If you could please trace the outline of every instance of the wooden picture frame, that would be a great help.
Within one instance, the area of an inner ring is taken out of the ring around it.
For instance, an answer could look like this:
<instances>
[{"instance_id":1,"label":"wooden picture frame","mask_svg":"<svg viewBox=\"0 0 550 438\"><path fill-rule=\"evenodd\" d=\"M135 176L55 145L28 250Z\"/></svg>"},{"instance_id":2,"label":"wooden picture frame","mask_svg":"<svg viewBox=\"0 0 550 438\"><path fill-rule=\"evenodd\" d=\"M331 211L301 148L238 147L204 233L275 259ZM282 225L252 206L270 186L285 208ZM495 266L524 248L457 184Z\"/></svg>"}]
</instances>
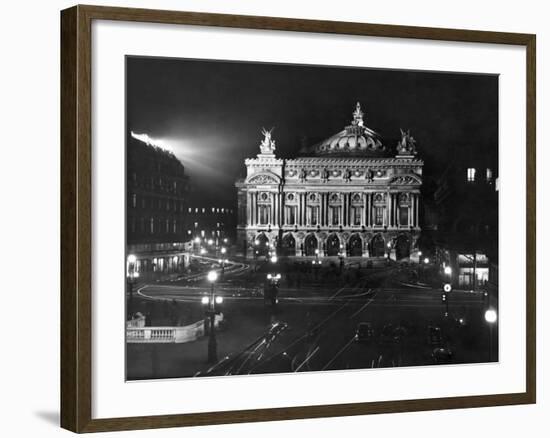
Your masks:
<instances>
[{"instance_id":1,"label":"wooden picture frame","mask_svg":"<svg viewBox=\"0 0 550 438\"><path fill-rule=\"evenodd\" d=\"M529 34L509 33L295 19L266 17L87 6L76 6L61 12L61 427L76 432L90 432L297 419L371 414L536 403L536 287L535 283L536 255L535 239L536 195L535 119L535 64L536 36ZM526 391L521 393L406 400L281 408L100 419L92 419L92 281L91 262L92 230L91 198L92 158L91 154L92 116L91 71L92 67L91 30L93 20L106 20L287 31L379 37L486 43L524 46L526 50L526 151L527 155L526 264Z\"/></svg>"}]
</instances>

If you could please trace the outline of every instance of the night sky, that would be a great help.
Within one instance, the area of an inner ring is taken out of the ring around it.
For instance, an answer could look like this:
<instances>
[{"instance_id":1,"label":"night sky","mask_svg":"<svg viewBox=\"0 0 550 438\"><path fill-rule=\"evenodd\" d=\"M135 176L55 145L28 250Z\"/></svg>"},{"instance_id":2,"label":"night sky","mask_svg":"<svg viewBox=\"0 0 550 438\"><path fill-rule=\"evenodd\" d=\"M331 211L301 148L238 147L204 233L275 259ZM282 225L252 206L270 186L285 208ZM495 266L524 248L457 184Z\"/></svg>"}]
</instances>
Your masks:
<instances>
[{"instance_id":1,"label":"night sky","mask_svg":"<svg viewBox=\"0 0 550 438\"><path fill-rule=\"evenodd\" d=\"M409 129L416 140L419 157L425 160L425 177L438 175L454 154L487 156L490 161L496 162L498 150L498 77L494 75L434 73L430 72L274 64L133 57L127 57L127 130L146 134L172 150L183 163L195 189L195 197L203 204L233 205L235 197L234 182L245 173L244 159L258 154L262 127L272 129L279 157L294 157L304 144L309 146L338 132L350 123L356 102L361 101L366 126L378 132L392 152L400 136L399 128Z\"/></svg>"}]
</instances>

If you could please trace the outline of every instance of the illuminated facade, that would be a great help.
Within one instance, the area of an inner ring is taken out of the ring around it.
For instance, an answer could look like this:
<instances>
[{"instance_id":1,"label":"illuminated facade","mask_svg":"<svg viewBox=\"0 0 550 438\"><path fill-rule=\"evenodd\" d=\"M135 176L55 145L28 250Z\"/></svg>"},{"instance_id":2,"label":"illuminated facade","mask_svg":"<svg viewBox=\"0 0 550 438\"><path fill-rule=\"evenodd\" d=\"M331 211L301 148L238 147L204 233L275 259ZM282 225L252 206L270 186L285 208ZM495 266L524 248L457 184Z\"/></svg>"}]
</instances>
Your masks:
<instances>
[{"instance_id":1,"label":"illuminated facade","mask_svg":"<svg viewBox=\"0 0 550 438\"><path fill-rule=\"evenodd\" d=\"M238 216L237 239L248 257L266 255L270 248L285 256L316 256L390 257L394 259L405 259L416 255L416 241L420 232L420 192L423 162L416 157L415 141L408 132L401 131L401 138L394 154L390 153L377 133L364 125L363 113L358 102L351 124L340 132L322 142L301 151L301 156L293 159L276 158L275 143L270 132L263 131L264 138L260 145L258 157L245 160L247 171L246 178L236 183L238 191Z\"/></svg>"}]
</instances>

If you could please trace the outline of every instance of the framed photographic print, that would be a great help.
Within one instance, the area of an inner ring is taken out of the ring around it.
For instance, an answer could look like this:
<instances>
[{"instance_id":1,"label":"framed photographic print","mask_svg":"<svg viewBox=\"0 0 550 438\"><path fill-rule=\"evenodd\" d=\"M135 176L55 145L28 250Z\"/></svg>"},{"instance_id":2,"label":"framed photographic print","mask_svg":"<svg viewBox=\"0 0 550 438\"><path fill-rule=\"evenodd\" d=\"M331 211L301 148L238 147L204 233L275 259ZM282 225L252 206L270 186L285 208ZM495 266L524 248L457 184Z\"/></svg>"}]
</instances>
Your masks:
<instances>
[{"instance_id":1,"label":"framed photographic print","mask_svg":"<svg viewBox=\"0 0 550 438\"><path fill-rule=\"evenodd\" d=\"M61 12L62 207L61 426L76 432L105 431L535 403L535 35L88 6L76 6Z\"/></svg>"}]
</instances>

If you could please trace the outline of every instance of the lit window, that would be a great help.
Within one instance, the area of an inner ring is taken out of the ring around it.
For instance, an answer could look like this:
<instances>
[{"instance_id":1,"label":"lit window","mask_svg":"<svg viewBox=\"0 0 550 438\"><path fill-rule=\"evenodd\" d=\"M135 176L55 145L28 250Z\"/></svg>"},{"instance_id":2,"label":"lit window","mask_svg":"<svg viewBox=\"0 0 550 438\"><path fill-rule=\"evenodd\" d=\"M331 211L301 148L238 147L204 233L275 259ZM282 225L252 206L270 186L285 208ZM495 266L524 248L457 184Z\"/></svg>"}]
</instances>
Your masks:
<instances>
[{"instance_id":1,"label":"lit window","mask_svg":"<svg viewBox=\"0 0 550 438\"><path fill-rule=\"evenodd\" d=\"M493 175L492 174L492 169L488 168L486 170L486 179L488 183L492 182Z\"/></svg>"},{"instance_id":2,"label":"lit window","mask_svg":"<svg viewBox=\"0 0 550 438\"><path fill-rule=\"evenodd\" d=\"M307 221L308 225L310 225L314 226L318 224L319 208L318 206L309 206L307 212Z\"/></svg>"},{"instance_id":3,"label":"lit window","mask_svg":"<svg viewBox=\"0 0 550 438\"><path fill-rule=\"evenodd\" d=\"M467 181L470 182L471 182L475 181L475 177L476 169L474 168L468 168L467 171Z\"/></svg>"},{"instance_id":4,"label":"lit window","mask_svg":"<svg viewBox=\"0 0 550 438\"><path fill-rule=\"evenodd\" d=\"M269 222L269 218L270 210L269 206L264 205L260 205L259 208L259 224L263 225L267 225Z\"/></svg>"},{"instance_id":5,"label":"lit window","mask_svg":"<svg viewBox=\"0 0 550 438\"><path fill-rule=\"evenodd\" d=\"M189 214L190 213L192 212L192 208L190 206L188 209Z\"/></svg>"},{"instance_id":6,"label":"lit window","mask_svg":"<svg viewBox=\"0 0 550 438\"><path fill-rule=\"evenodd\" d=\"M194 222L194 227L197 228L198 228L198 222Z\"/></svg>"},{"instance_id":7,"label":"lit window","mask_svg":"<svg viewBox=\"0 0 550 438\"><path fill-rule=\"evenodd\" d=\"M204 215L205 211L205 208L202 208L202 212Z\"/></svg>"},{"instance_id":8,"label":"lit window","mask_svg":"<svg viewBox=\"0 0 550 438\"><path fill-rule=\"evenodd\" d=\"M198 213L198 208L195 208L195 213Z\"/></svg>"},{"instance_id":9,"label":"lit window","mask_svg":"<svg viewBox=\"0 0 550 438\"><path fill-rule=\"evenodd\" d=\"M205 238L204 237L205 235L205 231L203 230L201 230L201 237Z\"/></svg>"},{"instance_id":10,"label":"lit window","mask_svg":"<svg viewBox=\"0 0 550 438\"><path fill-rule=\"evenodd\" d=\"M136 194L132 194L132 207L135 208L137 203L137 196Z\"/></svg>"},{"instance_id":11,"label":"lit window","mask_svg":"<svg viewBox=\"0 0 550 438\"><path fill-rule=\"evenodd\" d=\"M211 209L212 213L216 212L215 211L215 209L213 206Z\"/></svg>"},{"instance_id":12,"label":"lit window","mask_svg":"<svg viewBox=\"0 0 550 438\"><path fill-rule=\"evenodd\" d=\"M379 226L383 225L384 209L384 207L377 206L374 210L375 221L375 225Z\"/></svg>"},{"instance_id":13,"label":"lit window","mask_svg":"<svg viewBox=\"0 0 550 438\"><path fill-rule=\"evenodd\" d=\"M362 208L360 207L353 207L353 224L357 226L360 225L361 225L362 217Z\"/></svg>"},{"instance_id":14,"label":"lit window","mask_svg":"<svg viewBox=\"0 0 550 438\"><path fill-rule=\"evenodd\" d=\"M341 207L337 206L333 207L331 207L331 224L334 225L338 225L340 222Z\"/></svg>"}]
</instances>

